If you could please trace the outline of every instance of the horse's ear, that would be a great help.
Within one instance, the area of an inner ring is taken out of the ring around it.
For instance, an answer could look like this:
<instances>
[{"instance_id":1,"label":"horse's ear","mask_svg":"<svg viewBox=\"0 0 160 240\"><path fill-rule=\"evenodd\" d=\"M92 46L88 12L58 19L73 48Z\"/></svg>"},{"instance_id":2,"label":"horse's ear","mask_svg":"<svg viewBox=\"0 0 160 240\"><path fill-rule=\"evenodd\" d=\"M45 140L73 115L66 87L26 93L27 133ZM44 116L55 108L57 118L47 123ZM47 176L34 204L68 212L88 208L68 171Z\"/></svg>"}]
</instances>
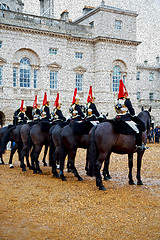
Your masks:
<instances>
[{"instance_id":1,"label":"horse's ear","mask_svg":"<svg viewBox=\"0 0 160 240\"><path fill-rule=\"evenodd\" d=\"M144 107L142 105L141 111L144 111Z\"/></svg>"},{"instance_id":2,"label":"horse's ear","mask_svg":"<svg viewBox=\"0 0 160 240\"><path fill-rule=\"evenodd\" d=\"M151 106L148 111L151 112Z\"/></svg>"}]
</instances>

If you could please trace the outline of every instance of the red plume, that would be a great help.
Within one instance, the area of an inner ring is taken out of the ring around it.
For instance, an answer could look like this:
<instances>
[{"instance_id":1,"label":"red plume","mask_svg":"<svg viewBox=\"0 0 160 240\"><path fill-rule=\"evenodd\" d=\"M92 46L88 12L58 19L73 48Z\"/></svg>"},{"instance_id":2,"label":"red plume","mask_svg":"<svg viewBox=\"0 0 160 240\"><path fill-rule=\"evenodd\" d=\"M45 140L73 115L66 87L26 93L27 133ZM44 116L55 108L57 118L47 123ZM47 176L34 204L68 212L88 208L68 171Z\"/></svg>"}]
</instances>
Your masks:
<instances>
[{"instance_id":1,"label":"red plume","mask_svg":"<svg viewBox=\"0 0 160 240\"><path fill-rule=\"evenodd\" d=\"M20 112L24 111L23 110L24 99L23 101L22 99L21 103Z\"/></svg>"},{"instance_id":2,"label":"red plume","mask_svg":"<svg viewBox=\"0 0 160 240\"><path fill-rule=\"evenodd\" d=\"M43 106L47 104L47 93L46 92L44 93Z\"/></svg>"},{"instance_id":3,"label":"red plume","mask_svg":"<svg viewBox=\"0 0 160 240\"><path fill-rule=\"evenodd\" d=\"M55 102L53 106L55 106L57 108L59 104L59 93L57 93L57 96Z\"/></svg>"},{"instance_id":4,"label":"red plume","mask_svg":"<svg viewBox=\"0 0 160 240\"><path fill-rule=\"evenodd\" d=\"M118 99L123 98L127 95L128 97L128 93L124 84L123 83L122 79L120 79L119 88Z\"/></svg>"},{"instance_id":5,"label":"red plume","mask_svg":"<svg viewBox=\"0 0 160 240\"><path fill-rule=\"evenodd\" d=\"M76 100L77 88L75 88L74 93L72 104L74 104Z\"/></svg>"},{"instance_id":6,"label":"red plume","mask_svg":"<svg viewBox=\"0 0 160 240\"><path fill-rule=\"evenodd\" d=\"M35 99L33 104L33 108L36 108L37 106L37 95L35 95Z\"/></svg>"},{"instance_id":7,"label":"red plume","mask_svg":"<svg viewBox=\"0 0 160 240\"><path fill-rule=\"evenodd\" d=\"M87 100L87 102L89 102L93 101L92 90L92 86L90 86L89 92Z\"/></svg>"}]
</instances>

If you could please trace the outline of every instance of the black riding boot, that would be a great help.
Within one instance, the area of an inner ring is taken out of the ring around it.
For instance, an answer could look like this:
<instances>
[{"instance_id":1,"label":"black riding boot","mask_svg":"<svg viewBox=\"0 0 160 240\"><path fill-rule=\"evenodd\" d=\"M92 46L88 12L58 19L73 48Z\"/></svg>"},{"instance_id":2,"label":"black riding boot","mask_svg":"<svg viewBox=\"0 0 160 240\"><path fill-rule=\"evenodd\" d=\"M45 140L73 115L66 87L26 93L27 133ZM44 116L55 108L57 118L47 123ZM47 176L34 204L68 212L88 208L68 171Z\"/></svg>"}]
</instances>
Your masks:
<instances>
[{"instance_id":1,"label":"black riding boot","mask_svg":"<svg viewBox=\"0 0 160 240\"><path fill-rule=\"evenodd\" d=\"M142 132L140 132L136 134L136 142L137 146L136 144L137 150L146 150L147 148L143 142L142 141Z\"/></svg>"}]
</instances>

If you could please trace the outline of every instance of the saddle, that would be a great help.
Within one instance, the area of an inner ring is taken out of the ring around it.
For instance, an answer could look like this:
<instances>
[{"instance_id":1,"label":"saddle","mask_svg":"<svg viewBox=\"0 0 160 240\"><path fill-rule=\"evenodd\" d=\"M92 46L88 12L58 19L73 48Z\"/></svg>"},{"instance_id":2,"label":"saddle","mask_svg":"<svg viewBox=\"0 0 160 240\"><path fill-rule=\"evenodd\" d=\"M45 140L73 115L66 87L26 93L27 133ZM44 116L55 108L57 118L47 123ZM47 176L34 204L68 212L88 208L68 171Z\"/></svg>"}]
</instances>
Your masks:
<instances>
[{"instance_id":1,"label":"saddle","mask_svg":"<svg viewBox=\"0 0 160 240\"><path fill-rule=\"evenodd\" d=\"M137 131L130 126L129 124L124 121L120 119L114 119L112 120L106 120L109 121L111 123L112 123L114 131L117 133L125 135L133 135L137 134ZM139 125L137 124L136 125L136 126L139 130Z\"/></svg>"}]
</instances>

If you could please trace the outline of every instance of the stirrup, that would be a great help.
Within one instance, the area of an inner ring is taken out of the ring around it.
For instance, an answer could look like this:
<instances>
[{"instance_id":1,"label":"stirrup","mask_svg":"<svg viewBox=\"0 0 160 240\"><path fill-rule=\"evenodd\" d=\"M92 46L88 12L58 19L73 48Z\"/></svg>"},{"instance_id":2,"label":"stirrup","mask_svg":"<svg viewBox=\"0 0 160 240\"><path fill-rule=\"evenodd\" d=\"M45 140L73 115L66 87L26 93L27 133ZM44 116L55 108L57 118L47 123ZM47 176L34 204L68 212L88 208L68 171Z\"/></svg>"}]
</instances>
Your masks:
<instances>
[{"instance_id":1,"label":"stirrup","mask_svg":"<svg viewBox=\"0 0 160 240\"><path fill-rule=\"evenodd\" d=\"M146 147L143 143L141 146L138 146L136 145L137 150L145 150L149 148L150 147Z\"/></svg>"}]
</instances>

